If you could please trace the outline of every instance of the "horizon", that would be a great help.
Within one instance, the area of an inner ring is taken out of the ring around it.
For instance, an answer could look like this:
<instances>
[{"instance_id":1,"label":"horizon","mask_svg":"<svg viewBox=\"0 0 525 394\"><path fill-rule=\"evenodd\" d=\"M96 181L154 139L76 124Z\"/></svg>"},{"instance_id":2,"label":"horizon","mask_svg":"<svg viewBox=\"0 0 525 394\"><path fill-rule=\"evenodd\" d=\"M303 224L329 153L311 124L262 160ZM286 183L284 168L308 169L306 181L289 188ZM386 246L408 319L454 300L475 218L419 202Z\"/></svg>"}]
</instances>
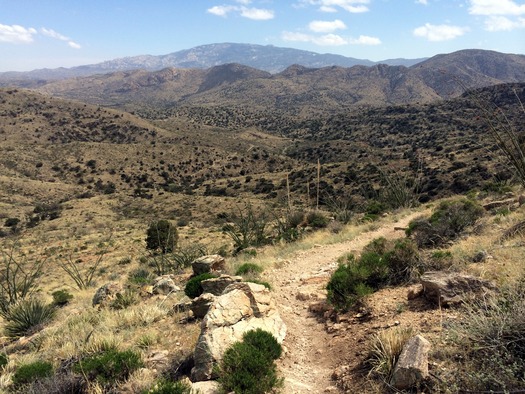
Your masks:
<instances>
[{"instance_id":1,"label":"horizon","mask_svg":"<svg viewBox=\"0 0 525 394\"><path fill-rule=\"evenodd\" d=\"M23 2L0 1L3 14L0 18L0 50L3 54L0 64L0 72L17 71L21 72L42 69L67 68L144 55L160 56L205 45L221 43L243 43L297 49L323 54L332 54L376 62L391 59L420 59L467 49L480 49L520 55L525 53L525 42L523 32L525 28L525 1L503 0L413 0L401 2L390 0L296 0L279 2L271 0L207 0L197 3L152 1L144 4L138 0L113 0L105 3L100 0L84 3L80 0L27 0Z\"/></svg>"}]
</instances>

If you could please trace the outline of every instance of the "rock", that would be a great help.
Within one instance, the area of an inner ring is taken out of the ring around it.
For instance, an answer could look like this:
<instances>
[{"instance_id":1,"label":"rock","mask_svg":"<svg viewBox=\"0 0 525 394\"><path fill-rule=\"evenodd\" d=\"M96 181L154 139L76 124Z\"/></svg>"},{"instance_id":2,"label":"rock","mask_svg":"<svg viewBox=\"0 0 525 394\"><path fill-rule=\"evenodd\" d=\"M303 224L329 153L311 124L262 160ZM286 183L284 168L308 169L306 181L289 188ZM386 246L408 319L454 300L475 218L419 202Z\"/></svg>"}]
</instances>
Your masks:
<instances>
[{"instance_id":1,"label":"rock","mask_svg":"<svg viewBox=\"0 0 525 394\"><path fill-rule=\"evenodd\" d=\"M415 386L429 376L428 367L428 353L431 346L428 340L418 334L417 336L410 338L404 346L397 362L390 382L392 386L399 390L405 390Z\"/></svg>"},{"instance_id":2,"label":"rock","mask_svg":"<svg viewBox=\"0 0 525 394\"><path fill-rule=\"evenodd\" d=\"M154 279L153 287L152 292L155 294L163 294L165 295L176 292L182 290L173 282L173 275L163 275Z\"/></svg>"},{"instance_id":3,"label":"rock","mask_svg":"<svg viewBox=\"0 0 525 394\"><path fill-rule=\"evenodd\" d=\"M209 279L201 281L201 285L203 289L203 293L210 293L217 296L221 295L228 286L236 282L241 282L243 277L237 276L221 275L220 277L216 278Z\"/></svg>"},{"instance_id":4,"label":"rock","mask_svg":"<svg viewBox=\"0 0 525 394\"><path fill-rule=\"evenodd\" d=\"M214 271L219 271L224 270L225 266L225 260L222 256L218 255L208 255L199 258L193 261L191 265L192 265L193 272L195 276L205 273L208 273Z\"/></svg>"},{"instance_id":5,"label":"rock","mask_svg":"<svg viewBox=\"0 0 525 394\"><path fill-rule=\"evenodd\" d=\"M472 261L475 263L481 263L486 262L487 258L488 260L488 255L487 251L483 250L482 250L478 252L472 257Z\"/></svg>"},{"instance_id":6,"label":"rock","mask_svg":"<svg viewBox=\"0 0 525 394\"><path fill-rule=\"evenodd\" d=\"M204 318L216 298L213 294L209 293L203 293L198 297L193 300L190 305L190 308L195 318Z\"/></svg>"},{"instance_id":7,"label":"rock","mask_svg":"<svg viewBox=\"0 0 525 394\"><path fill-rule=\"evenodd\" d=\"M115 282L111 282L104 285L97 290L93 298L92 303L93 307L98 306L99 309L108 307L111 303L113 301L117 298L117 294L123 293L123 286Z\"/></svg>"},{"instance_id":8,"label":"rock","mask_svg":"<svg viewBox=\"0 0 525 394\"><path fill-rule=\"evenodd\" d=\"M435 271L430 271L422 275L420 280L423 287L423 293L426 298L432 302L442 306L448 306L460 303L467 299L475 298L477 296L488 293L495 290L495 286L489 282L473 276L456 273L451 273Z\"/></svg>"},{"instance_id":9,"label":"rock","mask_svg":"<svg viewBox=\"0 0 525 394\"><path fill-rule=\"evenodd\" d=\"M513 198L509 198L509 199L498 201L494 201L484 204L483 207L486 210L490 210L504 206L509 206L509 207L515 204L517 199Z\"/></svg>"},{"instance_id":10,"label":"rock","mask_svg":"<svg viewBox=\"0 0 525 394\"><path fill-rule=\"evenodd\" d=\"M165 350L154 350L156 351L152 351L146 356L145 363L148 368L154 368L165 367L169 365L170 360L168 356L169 356L169 352Z\"/></svg>"},{"instance_id":11,"label":"rock","mask_svg":"<svg viewBox=\"0 0 525 394\"><path fill-rule=\"evenodd\" d=\"M221 360L224 353L233 343L241 340L245 332L259 328L270 332L281 344L286 334L286 327L277 310L275 302L268 289L261 285L248 282L242 282L229 285L220 296L216 297L208 312L201 323L201 332L194 353L195 366L192 370L191 378L194 382L212 379L216 377L212 368Z\"/></svg>"},{"instance_id":12,"label":"rock","mask_svg":"<svg viewBox=\"0 0 525 394\"><path fill-rule=\"evenodd\" d=\"M409 287L407 291L407 300L413 300L423 295L423 289L421 285L416 285Z\"/></svg>"},{"instance_id":13,"label":"rock","mask_svg":"<svg viewBox=\"0 0 525 394\"><path fill-rule=\"evenodd\" d=\"M195 392L201 394L219 394L220 392L220 387L218 382L214 381L199 381L201 382L196 382L192 383L192 393Z\"/></svg>"}]
</instances>

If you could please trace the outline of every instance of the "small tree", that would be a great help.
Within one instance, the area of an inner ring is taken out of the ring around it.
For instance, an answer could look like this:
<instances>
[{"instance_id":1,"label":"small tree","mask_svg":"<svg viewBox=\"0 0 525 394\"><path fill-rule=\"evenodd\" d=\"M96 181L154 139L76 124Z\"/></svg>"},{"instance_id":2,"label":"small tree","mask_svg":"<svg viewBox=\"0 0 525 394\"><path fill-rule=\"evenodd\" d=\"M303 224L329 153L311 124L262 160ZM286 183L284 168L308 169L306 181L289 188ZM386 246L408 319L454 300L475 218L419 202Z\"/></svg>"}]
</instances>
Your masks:
<instances>
[{"instance_id":1,"label":"small tree","mask_svg":"<svg viewBox=\"0 0 525 394\"><path fill-rule=\"evenodd\" d=\"M178 233L176 227L166 220L160 220L150 224L149 228L147 230L146 246L148 250L159 251L164 254L172 252L175 248L178 240Z\"/></svg>"}]
</instances>

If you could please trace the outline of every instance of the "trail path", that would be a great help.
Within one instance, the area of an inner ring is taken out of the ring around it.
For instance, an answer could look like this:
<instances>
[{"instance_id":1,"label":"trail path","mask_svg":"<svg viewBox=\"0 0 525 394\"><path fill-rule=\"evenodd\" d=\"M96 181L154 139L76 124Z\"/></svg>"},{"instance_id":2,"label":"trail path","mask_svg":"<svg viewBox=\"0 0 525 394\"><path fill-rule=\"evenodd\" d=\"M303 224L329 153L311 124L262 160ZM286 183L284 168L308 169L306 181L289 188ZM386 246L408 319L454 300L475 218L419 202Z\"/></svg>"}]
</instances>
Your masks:
<instances>
[{"instance_id":1,"label":"trail path","mask_svg":"<svg viewBox=\"0 0 525 394\"><path fill-rule=\"evenodd\" d=\"M347 252L359 252L364 246L377 237L394 238L403 236L402 231L396 231L394 227L406 227L413 218L421 215L420 212L411 214L393 223L384 224L376 230L363 233L352 240L334 244L318 246L312 249L298 252L269 274L274 287L274 296L280 308L280 313L287 326L287 335L283 344L286 355L279 363L280 374L285 377L284 394L339 392L330 376L340 361L337 354L342 349L332 349L333 335L328 333L323 322L319 322L308 310L309 304L315 300L316 295L324 296L326 284L332 272L337 266L337 258Z\"/></svg>"}]
</instances>

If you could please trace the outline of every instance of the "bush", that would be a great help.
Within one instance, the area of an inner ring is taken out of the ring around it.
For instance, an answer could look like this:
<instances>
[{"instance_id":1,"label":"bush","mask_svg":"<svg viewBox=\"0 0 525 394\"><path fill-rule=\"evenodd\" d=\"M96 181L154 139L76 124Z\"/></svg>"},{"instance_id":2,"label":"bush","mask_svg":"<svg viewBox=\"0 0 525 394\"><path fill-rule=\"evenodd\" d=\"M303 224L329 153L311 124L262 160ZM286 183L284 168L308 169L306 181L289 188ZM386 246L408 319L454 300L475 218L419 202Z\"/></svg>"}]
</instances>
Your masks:
<instances>
[{"instance_id":1,"label":"bush","mask_svg":"<svg viewBox=\"0 0 525 394\"><path fill-rule=\"evenodd\" d=\"M317 229L326 228L329 222L329 219L322 213L318 211L310 211L306 216L306 221L307 225L315 229Z\"/></svg>"},{"instance_id":2,"label":"bush","mask_svg":"<svg viewBox=\"0 0 525 394\"><path fill-rule=\"evenodd\" d=\"M419 247L437 247L457 238L468 226L472 226L484 213L483 207L472 201L467 199L442 202L437 208L430 218L421 218L411 221L406 232L408 236L412 236Z\"/></svg>"},{"instance_id":3,"label":"bush","mask_svg":"<svg viewBox=\"0 0 525 394\"><path fill-rule=\"evenodd\" d=\"M146 285L150 283L153 278L153 277L152 273L148 270L143 268L139 268L130 272L128 276L128 281L132 284L140 286Z\"/></svg>"},{"instance_id":4,"label":"bush","mask_svg":"<svg viewBox=\"0 0 525 394\"><path fill-rule=\"evenodd\" d=\"M131 350L121 351L114 349L109 349L100 353L88 356L81 359L73 366L73 371L85 375L90 380L96 380L103 384L112 384L127 379L131 373L144 366L140 354Z\"/></svg>"},{"instance_id":5,"label":"bush","mask_svg":"<svg viewBox=\"0 0 525 394\"><path fill-rule=\"evenodd\" d=\"M269 243L267 231L268 224L270 220L269 216L266 210L261 210L257 211L250 205L246 205L243 209L239 209L236 213L227 214L226 219L229 222L223 226L222 231L234 241L234 252L235 254L251 246L257 247Z\"/></svg>"},{"instance_id":6,"label":"bush","mask_svg":"<svg viewBox=\"0 0 525 394\"><path fill-rule=\"evenodd\" d=\"M363 297L389 284L399 284L409 281L423 269L418 249L411 239L403 239L390 241L384 238L377 238L364 247L362 255L357 261L353 255L347 255L340 259L340 265L331 277L327 286L328 294L328 299L337 309L346 310L351 306L362 301Z\"/></svg>"},{"instance_id":7,"label":"bush","mask_svg":"<svg viewBox=\"0 0 525 394\"><path fill-rule=\"evenodd\" d=\"M68 304L69 302L73 297L72 293L71 295L67 290L59 290L52 293L53 301L53 305L58 306L63 306Z\"/></svg>"},{"instance_id":8,"label":"bush","mask_svg":"<svg viewBox=\"0 0 525 394\"><path fill-rule=\"evenodd\" d=\"M5 328L6 336L15 338L21 337L37 331L54 316L55 310L53 305L46 304L41 300L34 298L31 298L21 301L11 307L8 313L5 317L7 321Z\"/></svg>"},{"instance_id":9,"label":"bush","mask_svg":"<svg viewBox=\"0 0 525 394\"><path fill-rule=\"evenodd\" d=\"M180 381L175 382L167 380L162 380L157 383L149 390L143 394L191 394L192 390L190 385L184 382Z\"/></svg>"},{"instance_id":10,"label":"bush","mask_svg":"<svg viewBox=\"0 0 525 394\"><path fill-rule=\"evenodd\" d=\"M53 371L53 367L51 363L44 361L36 361L31 363L22 365L18 367L13 376L12 380L15 385L22 385L31 383L36 380L47 377L52 375Z\"/></svg>"},{"instance_id":11,"label":"bush","mask_svg":"<svg viewBox=\"0 0 525 394\"><path fill-rule=\"evenodd\" d=\"M183 269L189 267L193 261L200 257L204 256L208 254L208 252L205 246L197 243L193 243L183 247L179 247L171 256L173 263L173 269Z\"/></svg>"},{"instance_id":12,"label":"bush","mask_svg":"<svg viewBox=\"0 0 525 394\"><path fill-rule=\"evenodd\" d=\"M236 269L235 275L247 275L249 274L256 275L263 272L263 268L260 266L256 264L252 263L245 263L240 266Z\"/></svg>"},{"instance_id":13,"label":"bush","mask_svg":"<svg viewBox=\"0 0 525 394\"><path fill-rule=\"evenodd\" d=\"M187 282L184 291L187 296L192 299L198 297L203 293L203 289L201 283L204 280L215 278L214 274L207 273L203 273L192 278Z\"/></svg>"},{"instance_id":14,"label":"bush","mask_svg":"<svg viewBox=\"0 0 525 394\"><path fill-rule=\"evenodd\" d=\"M164 254L172 252L175 248L178 240L178 233L176 228L167 220L161 220L151 223L147 231L146 245L147 249L154 251L159 251Z\"/></svg>"},{"instance_id":15,"label":"bush","mask_svg":"<svg viewBox=\"0 0 525 394\"><path fill-rule=\"evenodd\" d=\"M512 392L523 388L523 378L525 374L525 283L522 279L515 287L503 290L500 294L470 303L465 305L463 313L464 318L452 327L452 332L456 347L453 350L455 357L459 351L459 359L462 365L453 374L460 391L471 392Z\"/></svg>"},{"instance_id":16,"label":"bush","mask_svg":"<svg viewBox=\"0 0 525 394\"><path fill-rule=\"evenodd\" d=\"M2 369L8 364L9 360L9 359L6 353L0 353L0 369Z\"/></svg>"},{"instance_id":17,"label":"bush","mask_svg":"<svg viewBox=\"0 0 525 394\"><path fill-rule=\"evenodd\" d=\"M271 334L260 329L255 331L251 331L244 334L242 342L234 343L225 353L219 367L219 382L224 392L234 392L238 394L261 394L271 392L274 388L279 387L282 383L282 379L278 378L275 362L282 352L281 346Z\"/></svg>"},{"instance_id":18,"label":"bush","mask_svg":"<svg viewBox=\"0 0 525 394\"><path fill-rule=\"evenodd\" d=\"M137 302L137 295L132 289L128 288L122 293L117 293L115 299L111 302L109 306L111 309L118 310L125 309L133 305Z\"/></svg>"},{"instance_id":19,"label":"bush","mask_svg":"<svg viewBox=\"0 0 525 394\"><path fill-rule=\"evenodd\" d=\"M295 241L299 239L301 235L301 227L305 222L305 216L304 212L300 210L296 210L288 209L283 216L275 214L275 228L277 232L276 238L279 240L282 240L286 242L291 242Z\"/></svg>"}]
</instances>

